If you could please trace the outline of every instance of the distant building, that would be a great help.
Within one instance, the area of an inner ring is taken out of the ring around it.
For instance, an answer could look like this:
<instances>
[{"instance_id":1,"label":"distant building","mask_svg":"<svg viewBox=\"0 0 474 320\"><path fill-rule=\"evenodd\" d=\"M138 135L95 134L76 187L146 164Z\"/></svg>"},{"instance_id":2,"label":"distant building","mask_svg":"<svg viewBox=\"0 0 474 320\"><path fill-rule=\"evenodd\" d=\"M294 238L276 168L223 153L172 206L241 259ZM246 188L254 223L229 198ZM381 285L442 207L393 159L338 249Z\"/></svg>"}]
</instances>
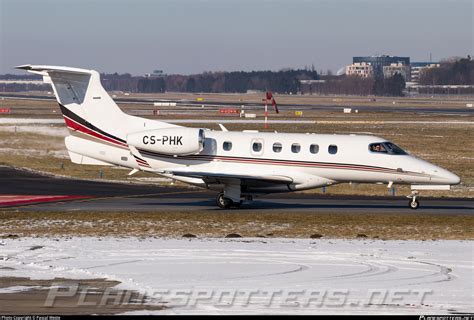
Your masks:
<instances>
[{"instance_id":1,"label":"distant building","mask_svg":"<svg viewBox=\"0 0 474 320\"><path fill-rule=\"evenodd\" d=\"M414 62L412 63L411 64L411 82L415 83L419 83L420 77L421 72L426 69L440 67L440 64L437 62Z\"/></svg>"},{"instance_id":2,"label":"distant building","mask_svg":"<svg viewBox=\"0 0 474 320\"><path fill-rule=\"evenodd\" d=\"M384 76L384 71L383 66L389 66L393 64L401 65L406 66L409 68L410 64L410 57L403 57L384 55L376 55L374 56L365 56L353 57L353 64L363 64L363 63L372 65L373 71L373 76L380 77ZM408 73L409 76L409 70Z\"/></svg>"},{"instance_id":3,"label":"distant building","mask_svg":"<svg viewBox=\"0 0 474 320\"><path fill-rule=\"evenodd\" d=\"M371 77L373 77L374 73L374 69L371 63L361 62L357 62L346 67L346 75L354 75L366 78Z\"/></svg>"},{"instance_id":4,"label":"distant building","mask_svg":"<svg viewBox=\"0 0 474 320\"><path fill-rule=\"evenodd\" d=\"M406 65L402 63L398 62L400 63L391 63L391 64L387 66L383 66L383 74L384 78L389 78L395 75L395 74L399 74L402 75L406 82L410 80L410 65Z\"/></svg>"},{"instance_id":5,"label":"distant building","mask_svg":"<svg viewBox=\"0 0 474 320\"><path fill-rule=\"evenodd\" d=\"M164 74L163 70L155 70L151 73L146 73L144 76L148 78L162 77L166 75Z\"/></svg>"}]
</instances>

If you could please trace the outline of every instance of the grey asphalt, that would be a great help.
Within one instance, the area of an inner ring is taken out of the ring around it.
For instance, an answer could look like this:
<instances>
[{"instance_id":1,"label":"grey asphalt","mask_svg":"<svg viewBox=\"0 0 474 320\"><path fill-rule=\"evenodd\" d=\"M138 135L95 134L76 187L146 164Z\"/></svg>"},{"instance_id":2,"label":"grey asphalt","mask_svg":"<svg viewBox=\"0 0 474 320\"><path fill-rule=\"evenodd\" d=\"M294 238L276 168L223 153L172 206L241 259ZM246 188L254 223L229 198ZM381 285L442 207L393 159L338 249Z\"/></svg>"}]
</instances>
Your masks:
<instances>
[{"instance_id":1,"label":"grey asphalt","mask_svg":"<svg viewBox=\"0 0 474 320\"><path fill-rule=\"evenodd\" d=\"M190 211L200 212L205 211L224 211L216 207L214 198L216 193L206 190L169 186L154 186L116 183L59 178L18 170L4 166L0 166L0 194L43 195L73 195L90 196L90 199L26 205L4 208L28 212L45 211L70 212L79 211L153 211L157 213L175 211L185 212ZM474 215L474 199L452 199L420 198L421 207L417 210L408 209L408 200L404 197L332 196L296 193L284 193L266 196L244 205L239 209L231 209L243 213L253 211L257 209L262 212L289 211L293 212L355 214L388 214L392 213L403 214L470 215Z\"/></svg>"}]
</instances>

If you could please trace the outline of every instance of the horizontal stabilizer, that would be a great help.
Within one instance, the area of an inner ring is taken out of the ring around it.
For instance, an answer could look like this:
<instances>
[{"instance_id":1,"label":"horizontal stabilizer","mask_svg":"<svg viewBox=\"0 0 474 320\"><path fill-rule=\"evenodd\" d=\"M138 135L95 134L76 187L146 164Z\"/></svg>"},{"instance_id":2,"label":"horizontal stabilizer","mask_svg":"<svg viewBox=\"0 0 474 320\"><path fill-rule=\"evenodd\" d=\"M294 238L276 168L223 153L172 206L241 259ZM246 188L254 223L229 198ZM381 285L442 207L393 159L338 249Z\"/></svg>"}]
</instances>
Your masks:
<instances>
[{"instance_id":1,"label":"horizontal stabilizer","mask_svg":"<svg viewBox=\"0 0 474 320\"><path fill-rule=\"evenodd\" d=\"M66 73L75 74L92 74L93 70L91 70L76 68L59 66L37 65L32 65L26 64L28 65L23 65L15 67L15 69L18 69L25 70L32 73L41 74L45 73L46 74L50 72Z\"/></svg>"},{"instance_id":2,"label":"horizontal stabilizer","mask_svg":"<svg viewBox=\"0 0 474 320\"><path fill-rule=\"evenodd\" d=\"M89 157L73 152L69 150L68 151L71 161L72 162L77 164L90 165L97 165L108 166L112 166L112 164L108 163Z\"/></svg>"}]
</instances>

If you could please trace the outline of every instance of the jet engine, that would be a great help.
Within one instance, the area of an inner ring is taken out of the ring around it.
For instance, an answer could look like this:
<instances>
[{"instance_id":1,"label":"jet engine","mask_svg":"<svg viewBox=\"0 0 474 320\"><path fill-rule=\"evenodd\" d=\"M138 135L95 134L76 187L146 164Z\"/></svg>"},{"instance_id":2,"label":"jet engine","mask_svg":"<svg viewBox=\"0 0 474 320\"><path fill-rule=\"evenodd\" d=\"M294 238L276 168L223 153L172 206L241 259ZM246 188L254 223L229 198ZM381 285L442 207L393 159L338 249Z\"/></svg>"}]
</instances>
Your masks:
<instances>
[{"instance_id":1,"label":"jet engine","mask_svg":"<svg viewBox=\"0 0 474 320\"><path fill-rule=\"evenodd\" d=\"M127 143L130 145L147 151L170 155L190 155L199 153L203 150L205 138L204 129L194 128L176 127L178 128L170 128L150 130L133 133L127 136Z\"/></svg>"}]
</instances>

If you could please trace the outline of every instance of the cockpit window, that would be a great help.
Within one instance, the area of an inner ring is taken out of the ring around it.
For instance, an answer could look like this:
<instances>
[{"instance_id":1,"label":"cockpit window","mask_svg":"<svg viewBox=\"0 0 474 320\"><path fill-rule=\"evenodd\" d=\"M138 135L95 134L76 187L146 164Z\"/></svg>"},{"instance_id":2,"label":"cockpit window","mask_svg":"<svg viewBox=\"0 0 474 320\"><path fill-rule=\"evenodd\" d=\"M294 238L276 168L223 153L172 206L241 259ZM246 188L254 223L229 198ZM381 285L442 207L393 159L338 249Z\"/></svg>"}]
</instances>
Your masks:
<instances>
[{"instance_id":1,"label":"cockpit window","mask_svg":"<svg viewBox=\"0 0 474 320\"><path fill-rule=\"evenodd\" d=\"M390 142L381 142L379 143L373 143L369 145L369 149L371 152L382 153L390 154L395 155L406 155L407 153L402 149L396 145Z\"/></svg>"},{"instance_id":2,"label":"cockpit window","mask_svg":"<svg viewBox=\"0 0 474 320\"><path fill-rule=\"evenodd\" d=\"M369 145L369 150L373 152L386 153L387 153L387 151L383 144L384 143L374 143Z\"/></svg>"},{"instance_id":3,"label":"cockpit window","mask_svg":"<svg viewBox=\"0 0 474 320\"><path fill-rule=\"evenodd\" d=\"M389 153L399 155L406 155L407 153L402 149L396 145L390 142L385 142L384 144L386 147Z\"/></svg>"}]
</instances>

